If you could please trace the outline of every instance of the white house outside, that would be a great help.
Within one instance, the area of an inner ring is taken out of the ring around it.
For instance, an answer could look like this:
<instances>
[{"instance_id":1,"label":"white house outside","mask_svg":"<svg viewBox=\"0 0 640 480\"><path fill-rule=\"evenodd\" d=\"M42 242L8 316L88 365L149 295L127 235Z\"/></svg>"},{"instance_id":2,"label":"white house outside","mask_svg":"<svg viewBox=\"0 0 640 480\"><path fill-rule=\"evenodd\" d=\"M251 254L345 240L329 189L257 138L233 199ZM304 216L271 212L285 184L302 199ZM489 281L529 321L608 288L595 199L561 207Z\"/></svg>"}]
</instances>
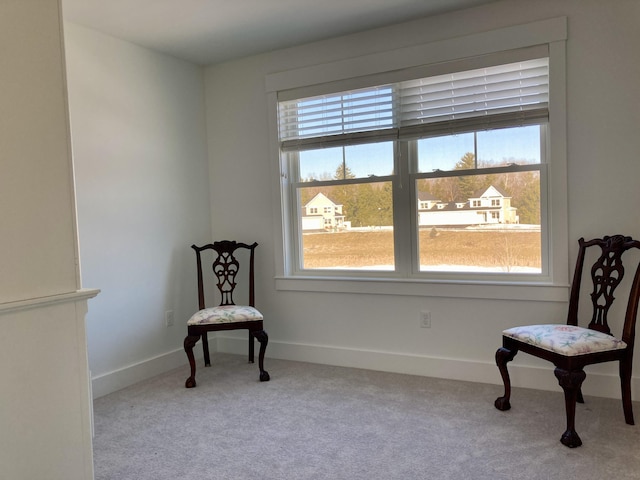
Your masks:
<instances>
[{"instance_id":1,"label":"white house outside","mask_svg":"<svg viewBox=\"0 0 640 480\"><path fill-rule=\"evenodd\" d=\"M418 226L458 226L500 224L515 224L520 223L516 208L511 206L511 197L507 196L496 187L491 186L465 202L444 202L425 192L420 192L418 196Z\"/></svg>"},{"instance_id":2,"label":"white house outside","mask_svg":"<svg viewBox=\"0 0 640 480\"><path fill-rule=\"evenodd\" d=\"M314 197L304 206L304 210L302 218L302 231L315 230L321 230L344 229L350 228L350 222L345 222L345 217L342 213L343 205L336 204L322 193L319 193Z\"/></svg>"},{"instance_id":3,"label":"white house outside","mask_svg":"<svg viewBox=\"0 0 640 480\"><path fill-rule=\"evenodd\" d=\"M503 224L519 224L517 208L511 206L511 198L494 186L491 186L465 202L444 202L426 192L420 192L418 196L418 223L420 227L435 226L440 227ZM303 208L303 214L301 219L303 231L339 230L351 228L351 221L346 221L343 212L343 205L337 204L322 193L318 193Z\"/></svg>"}]
</instances>

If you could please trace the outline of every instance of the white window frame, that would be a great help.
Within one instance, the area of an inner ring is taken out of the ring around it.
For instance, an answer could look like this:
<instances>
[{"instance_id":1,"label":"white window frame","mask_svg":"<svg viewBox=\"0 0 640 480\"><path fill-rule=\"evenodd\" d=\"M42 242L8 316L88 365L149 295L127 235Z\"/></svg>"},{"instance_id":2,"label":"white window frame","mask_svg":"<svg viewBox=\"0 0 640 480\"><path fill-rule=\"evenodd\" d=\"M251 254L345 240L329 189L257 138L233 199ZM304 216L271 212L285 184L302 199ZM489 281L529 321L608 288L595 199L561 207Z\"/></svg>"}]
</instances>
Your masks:
<instances>
[{"instance_id":1,"label":"white window frame","mask_svg":"<svg viewBox=\"0 0 640 480\"><path fill-rule=\"evenodd\" d=\"M568 296L568 238L566 142L566 55L567 17L560 17L437 42L416 46L272 74L265 77L269 109L271 146L270 153L272 163L275 198L274 211L278 212L275 223L276 288L280 290L383 294L422 296L552 301L566 301ZM353 277L316 275L296 275L289 253L293 248L289 229L292 222L291 199L287 198L289 178L279 150L277 116L278 91L293 90L315 94L324 85L337 81L342 85L357 84L364 76L380 76L382 85L389 77L413 69L434 68L439 64L540 45L548 47L549 65L549 109L550 121L547 138L550 160L547 165L548 173L547 195L541 195L541 209L547 215L548 243L542 246L544 255L550 259L548 274L535 280L478 280L470 278L389 278L382 276ZM553 203L553 211L546 202L547 198Z\"/></svg>"}]
</instances>

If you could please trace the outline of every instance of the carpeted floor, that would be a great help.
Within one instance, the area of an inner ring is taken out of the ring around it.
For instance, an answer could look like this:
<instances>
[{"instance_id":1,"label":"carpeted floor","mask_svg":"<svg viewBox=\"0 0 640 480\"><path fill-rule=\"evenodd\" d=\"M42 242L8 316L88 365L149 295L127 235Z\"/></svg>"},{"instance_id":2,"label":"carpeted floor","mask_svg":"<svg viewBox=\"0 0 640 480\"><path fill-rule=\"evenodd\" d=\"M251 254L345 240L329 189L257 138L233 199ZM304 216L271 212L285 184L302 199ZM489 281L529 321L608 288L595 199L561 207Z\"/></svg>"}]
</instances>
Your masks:
<instances>
[{"instance_id":1,"label":"carpeted floor","mask_svg":"<svg viewBox=\"0 0 640 480\"><path fill-rule=\"evenodd\" d=\"M246 357L215 354L210 368L198 367L196 389L184 389L187 366L95 400L95 480L256 479L291 480L324 479L346 480L489 479L547 479L616 480L640 478L640 426L625 425L620 400L586 397L586 403L577 407L576 428L585 445L570 450L558 442L565 426L563 393L514 388L509 412L496 411L492 402L503 392L500 386L269 359L264 363L273 380L260 384L256 365L246 364ZM636 418L640 415L640 404L635 401Z\"/></svg>"}]
</instances>

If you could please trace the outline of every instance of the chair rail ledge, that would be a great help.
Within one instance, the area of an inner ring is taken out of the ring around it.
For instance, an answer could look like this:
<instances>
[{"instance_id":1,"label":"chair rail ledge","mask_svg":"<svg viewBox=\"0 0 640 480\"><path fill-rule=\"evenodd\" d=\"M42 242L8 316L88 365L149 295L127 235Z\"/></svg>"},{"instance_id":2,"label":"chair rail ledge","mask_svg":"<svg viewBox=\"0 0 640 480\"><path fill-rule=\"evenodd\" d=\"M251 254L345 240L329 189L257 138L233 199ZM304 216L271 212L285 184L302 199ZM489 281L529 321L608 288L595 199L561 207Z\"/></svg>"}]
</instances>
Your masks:
<instances>
[{"instance_id":1,"label":"chair rail ledge","mask_svg":"<svg viewBox=\"0 0 640 480\"><path fill-rule=\"evenodd\" d=\"M36 308L41 308L57 304L84 301L94 297L100 293L100 289L80 289L73 292L65 293L10 302L0 303L0 315L20 311Z\"/></svg>"}]
</instances>

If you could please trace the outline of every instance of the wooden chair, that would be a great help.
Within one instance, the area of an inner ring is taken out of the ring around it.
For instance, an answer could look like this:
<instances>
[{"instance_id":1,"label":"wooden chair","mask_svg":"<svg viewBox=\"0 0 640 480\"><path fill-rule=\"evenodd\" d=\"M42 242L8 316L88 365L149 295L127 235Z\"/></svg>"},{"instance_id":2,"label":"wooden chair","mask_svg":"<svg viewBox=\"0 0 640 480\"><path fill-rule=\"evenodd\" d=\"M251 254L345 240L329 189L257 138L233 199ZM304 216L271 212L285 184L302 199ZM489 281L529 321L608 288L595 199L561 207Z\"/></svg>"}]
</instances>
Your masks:
<instances>
[{"instance_id":1,"label":"wooden chair","mask_svg":"<svg viewBox=\"0 0 640 480\"><path fill-rule=\"evenodd\" d=\"M205 366L210 366L210 358L208 345L207 332L214 331L244 329L249 330L249 362L254 363L254 337L260 342L259 361L260 381L268 381L270 377L263 367L265 351L268 343L268 336L263 327L263 316L254 306L254 252L258 244L254 243L250 245L233 241L223 240L200 247L192 245L197 257L197 270L199 310L187 321L188 333L184 341L184 348L189 360L191 372L185 383L185 388L192 388L196 386L195 375L196 369L193 348L199 339L202 338ZM212 267L213 272L221 299L219 306L209 308L205 307L205 299L201 253L206 250L212 250L216 252ZM236 305L233 297L236 286L236 277L240 271L240 264L236 256L239 251L248 251L249 256L248 269L248 305Z\"/></svg>"},{"instance_id":2,"label":"wooden chair","mask_svg":"<svg viewBox=\"0 0 640 480\"><path fill-rule=\"evenodd\" d=\"M582 237L579 241L579 251L570 294L567 323L562 325L552 324L521 326L503 331L503 346L496 351L496 361L504 383L504 395L495 401L495 407L502 411L510 409L510 381L507 365L520 350L551 362L555 365L555 374L565 394L566 430L561 437L561 443L572 448L580 446L582 442L575 430L575 416L576 402L584 403L581 387L586 375L583 369L587 365L618 360L624 416L627 424L634 425L631 395L631 378L636 320L640 293L640 265L636 266L635 275L630 287L621 339L611 335L607 316L614 300L614 291L622 281L625 272L622 262L623 253L631 249L640 249L640 242L624 235L615 235L586 241ZM578 327L578 308L585 256L589 247L600 247L600 255L591 268L590 275L593 285L593 290L590 295L593 309L591 320L587 328Z\"/></svg>"}]
</instances>

